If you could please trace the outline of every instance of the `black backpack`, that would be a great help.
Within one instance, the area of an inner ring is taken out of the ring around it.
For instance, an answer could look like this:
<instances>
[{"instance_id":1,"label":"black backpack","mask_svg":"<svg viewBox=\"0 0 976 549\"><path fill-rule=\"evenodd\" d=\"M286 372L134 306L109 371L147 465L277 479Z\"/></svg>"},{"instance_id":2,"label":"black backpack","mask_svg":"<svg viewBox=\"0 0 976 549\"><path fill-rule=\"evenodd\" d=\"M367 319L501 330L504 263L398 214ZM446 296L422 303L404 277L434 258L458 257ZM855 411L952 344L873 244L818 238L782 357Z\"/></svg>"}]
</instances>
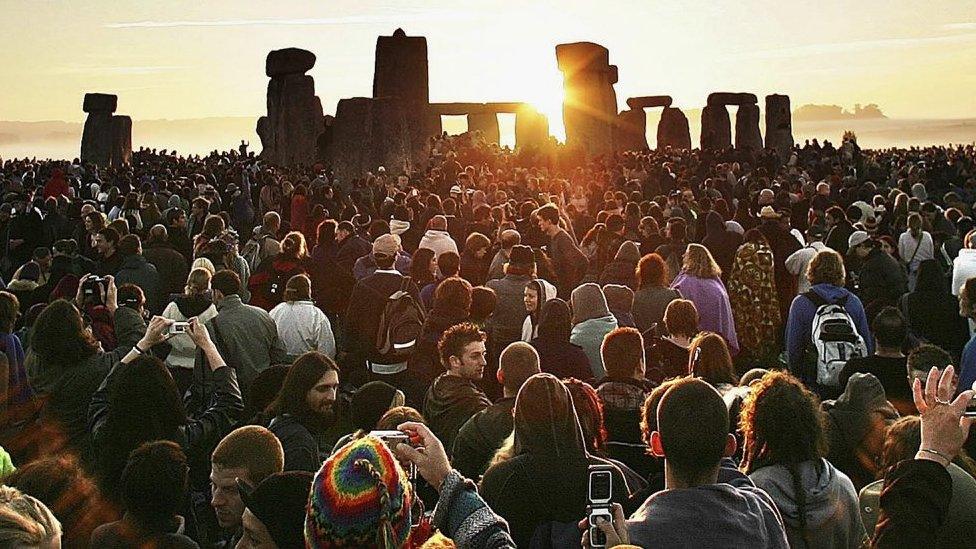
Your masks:
<instances>
[{"instance_id":1,"label":"black backpack","mask_svg":"<svg viewBox=\"0 0 976 549\"><path fill-rule=\"evenodd\" d=\"M376 350L382 358L383 363L390 364L406 361L417 347L425 320L424 309L408 291L411 278L405 275L401 281L400 289L392 294L387 298L377 326L376 339Z\"/></svg>"}]
</instances>

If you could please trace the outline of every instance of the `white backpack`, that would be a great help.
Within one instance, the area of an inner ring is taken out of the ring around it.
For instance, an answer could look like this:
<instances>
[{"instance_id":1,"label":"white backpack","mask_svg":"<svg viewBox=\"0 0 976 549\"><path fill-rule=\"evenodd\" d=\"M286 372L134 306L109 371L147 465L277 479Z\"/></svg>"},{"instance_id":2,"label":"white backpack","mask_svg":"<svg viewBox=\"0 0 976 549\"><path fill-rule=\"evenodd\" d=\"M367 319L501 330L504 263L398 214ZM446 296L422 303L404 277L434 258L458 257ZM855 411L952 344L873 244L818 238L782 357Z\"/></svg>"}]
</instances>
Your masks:
<instances>
[{"instance_id":1,"label":"white backpack","mask_svg":"<svg viewBox=\"0 0 976 549\"><path fill-rule=\"evenodd\" d=\"M812 301L817 308L814 317L811 332L812 343L817 353L816 369L817 373L817 383L822 386L837 387L841 371L849 359L856 357L863 357L867 355L867 345L857 330L853 320L845 308L847 296L833 303L827 301L812 289L803 295Z\"/></svg>"}]
</instances>

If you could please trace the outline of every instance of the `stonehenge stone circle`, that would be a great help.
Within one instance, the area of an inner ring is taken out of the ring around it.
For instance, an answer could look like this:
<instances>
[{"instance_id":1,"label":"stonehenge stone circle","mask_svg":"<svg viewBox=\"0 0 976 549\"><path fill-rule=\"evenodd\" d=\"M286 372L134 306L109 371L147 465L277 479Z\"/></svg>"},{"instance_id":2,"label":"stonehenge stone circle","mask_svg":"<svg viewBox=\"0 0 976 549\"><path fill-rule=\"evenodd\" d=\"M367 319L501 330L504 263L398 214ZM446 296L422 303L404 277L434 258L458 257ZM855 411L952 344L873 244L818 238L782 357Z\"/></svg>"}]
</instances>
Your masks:
<instances>
[{"instance_id":1,"label":"stonehenge stone circle","mask_svg":"<svg viewBox=\"0 0 976 549\"><path fill-rule=\"evenodd\" d=\"M113 114L117 107L117 95L90 93L85 95L83 103L83 110L88 113L83 131L80 156L82 161L104 166L120 166L131 163L132 149L132 122L130 117Z\"/></svg>"},{"instance_id":2,"label":"stonehenge stone circle","mask_svg":"<svg viewBox=\"0 0 976 549\"><path fill-rule=\"evenodd\" d=\"M411 139L410 147L412 156L415 161L420 162L426 158L427 139L440 128L440 121L434 126L426 111L429 101L429 80L428 51L426 38L422 36L407 36L403 29L397 28L391 36L379 36L376 43L373 88L373 98L395 98L400 107L401 114L406 117Z\"/></svg>"},{"instance_id":3,"label":"stonehenge stone circle","mask_svg":"<svg viewBox=\"0 0 976 549\"><path fill-rule=\"evenodd\" d=\"M671 96L665 95L658 95L654 96L646 96L627 98L627 106L632 109L654 108L661 107L670 107L673 100Z\"/></svg>"},{"instance_id":4,"label":"stonehenge stone circle","mask_svg":"<svg viewBox=\"0 0 976 549\"><path fill-rule=\"evenodd\" d=\"M267 90L267 116L258 120L256 130L262 142L262 158L279 165L289 166L314 164L318 159L319 138L325 130L325 119L320 99L315 95L314 79L304 73L315 65L315 56L310 52L294 48L269 52L266 61L266 73L271 77Z\"/></svg>"},{"instance_id":5,"label":"stonehenge stone circle","mask_svg":"<svg viewBox=\"0 0 976 549\"><path fill-rule=\"evenodd\" d=\"M716 92L709 94L706 105L734 105L738 106L752 104L757 104L758 100L756 95L751 93Z\"/></svg>"},{"instance_id":6,"label":"stonehenge stone circle","mask_svg":"<svg viewBox=\"0 0 976 549\"><path fill-rule=\"evenodd\" d=\"M785 160L790 155L795 143L792 129L790 99L787 95L774 94L766 96L765 121L765 148L774 148L779 154L780 158Z\"/></svg>"},{"instance_id":7,"label":"stonehenge stone circle","mask_svg":"<svg viewBox=\"0 0 976 549\"><path fill-rule=\"evenodd\" d=\"M646 114L643 108L633 108L619 113L617 117L615 126L614 143L615 150L619 151L636 150L646 150L648 146L646 138Z\"/></svg>"},{"instance_id":8,"label":"stonehenge stone circle","mask_svg":"<svg viewBox=\"0 0 976 549\"><path fill-rule=\"evenodd\" d=\"M701 118L701 126L700 145L702 150L718 150L730 148L732 145L731 134L731 125L729 115L727 108L724 104L709 104L702 109Z\"/></svg>"},{"instance_id":9,"label":"stonehenge stone circle","mask_svg":"<svg viewBox=\"0 0 976 549\"><path fill-rule=\"evenodd\" d=\"M409 130L399 102L394 98L359 98L340 99L337 107L335 119L332 125L332 137L326 147L326 157L332 164L335 175L342 182L350 181L368 171L373 172L381 165L396 172L409 163L411 158Z\"/></svg>"},{"instance_id":10,"label":"stonehenge stone circle","mask_svg":"<svg viewBox=\"0 0 976 549\"><path fill-rule=\"evenodd\" d=\"M751 149L759 152L763 147L763 143L760 131L759 124L760 113L759 106L754 104L739 105L736 115L735 130L735 149Z\"/></svg>"},{"instance_id":11,"label":"stonehenge stone circle","mask_svg":"<svg viewBox=\"0 0 976 549\"><path fill-rule=\"evenodd\" d=\"M611 151L613 144L613 130L617 116L617 102L613 85L617 80L618 74L617 67L609 64L609 52L605 47L588 41L556 45L557 68L563 73L565 98L563 105L563 113L567 145L580 148L587 154L601 154Z\"/></svg>"},{"instance_id":12,"label":"stonehenge stone circle","mask_svg":"<svg viewBox=\"0 0 976 549\"><path fill-rule=\"evenodd\" d=\"M668 107L663 110L657 129L657 148L671 147L677 149L692 149L691 139L688 119L681 110L673 107Z\"/></svg>"}]
</instances>

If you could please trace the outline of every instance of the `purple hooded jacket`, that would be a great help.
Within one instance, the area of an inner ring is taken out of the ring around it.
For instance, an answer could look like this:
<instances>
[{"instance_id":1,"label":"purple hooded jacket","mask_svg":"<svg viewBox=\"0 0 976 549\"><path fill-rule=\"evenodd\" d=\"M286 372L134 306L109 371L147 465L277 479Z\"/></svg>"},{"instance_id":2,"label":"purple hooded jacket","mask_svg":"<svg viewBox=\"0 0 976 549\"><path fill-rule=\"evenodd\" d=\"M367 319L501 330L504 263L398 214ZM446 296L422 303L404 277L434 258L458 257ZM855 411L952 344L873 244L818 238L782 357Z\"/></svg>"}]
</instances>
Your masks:
<instances>
[{"instance_id":1,"label":"purple hooded jacket","mask_svg":"<svg viewBox=\"0 0 976 549\"><path fill-rule=\"evenodd\" d=\"M699 328L704 331L711 331L723 336L727 343L732 356L737 356L739 348L731 307L726 289L720 278L700 278L682 272L673 281L671 287L679 291L683 299L691 300L700 314Z\"/></svg>"}]
</instances>

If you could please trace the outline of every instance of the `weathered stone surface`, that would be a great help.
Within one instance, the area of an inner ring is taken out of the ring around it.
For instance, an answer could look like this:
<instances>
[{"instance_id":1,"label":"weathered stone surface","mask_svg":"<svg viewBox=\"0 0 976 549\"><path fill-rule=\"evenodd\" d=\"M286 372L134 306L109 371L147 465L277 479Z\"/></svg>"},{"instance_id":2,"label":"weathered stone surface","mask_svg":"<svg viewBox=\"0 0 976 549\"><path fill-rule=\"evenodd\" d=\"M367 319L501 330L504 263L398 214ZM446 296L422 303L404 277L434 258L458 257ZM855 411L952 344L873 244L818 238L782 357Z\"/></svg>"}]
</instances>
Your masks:
<instances>
[{"instance_id":1,"label":"weathered stone surface","mask_svg":"<svg viewBox=\"0 0 976 549\"><path fill-rule=\"evenodd\" d=\"M541 147L545 145L549 138L549 125L547 117L529 105L525 105L516 111L515 126L515 146L516 150L524 148Z\"/></svg>"},{"instance_id":2,"label":"weathered stone surface","mask_svg":"<svg viewBox=\"0 0 976 549\"><path fill-rule=\"evenodd\" d=\"M402 29L397 29L392 36L378 36L376 45L373 90L373 98L397 97L409 103L429 104L428 54L426 38L421 36L407 36Z\"/></svg>"},{"instance_id":3,"label":"weathered stone surface","mask_svg":"<svg viewBox=\"0 0 976 549\"><path fill-rule=\"evenodd\" d=\"M325 120L320 100L315 94L313 77L293 71L274 75L269 82L267 93L267 115L258 121L257 131L263 146L261 157L274 164L286 166L311 165L318 159L319 139L325 129ZM282 68L288 65L283 61L273 61L273 59L294 61L301 58L300 50L292 49L269 52L266 64L270 74L272 67ZM289 67L314 66L314 54L310 66L306 57L304 66L293 62Z\"/></svg>"},{"instance_id":4,"label":"weathered stone surface","mask_svg":"<svg viewBox=\"0 0 976 549\"><path fill-rule=\"evenodd\" d=\"M756 95L751 93L716 92L709 94L707 101L707 105L740 105L757 104L758 100Z\"/></svg>"},{"instance_id":5,"label":"weathered stone surface","mask_svg":"<svg viewBox=\"0 0 976 549\"><path fill-rule=\"evenodd\" d=\"M266 76L271 77L290 75L303 75L314 67L316 60L316 56L311 52L303 49L295 48L287 48L279 50L274 50L269 53L266 59Z\"/></svg>"},{"instance_id":6,"label":"weathered stone surface","mask_svg":"<svg viewBox=\"0 0 976 549\"><path fill-rule=\"evenodd\" d=\"M487 113L473 113L467 115L468 132L480 132L483 138L486 143L499 143L500 139L500 133L497 114L489 112Z\"/></svg>"},{"instance_id":7,"label":"weathered stone surface","mask_svg":"<svg viewBox=\"0 0 976 549\"><path fill-rule=\"evenodd\" d=\"M376 43L373 88L373 98L394 98L400 103L400 108L407 120L410 142L411 155L414 161L421 162L426 158L427 144L434 128L429 122L427 111L429 100L428 54L426 38L421 36L407 36L403 30L398 28L391 36L379 36Z\"/></svg>"},{"instance_id":8,"label":"weathered stone surface","mask_svg":"<svg viewBox=\"0 0 976 549\"><path fill-rule=\"evenodd\" d=\"M616 120L614 138L614 147L616 151L625 151L646 150L648 146L646 138L646 114L642 108L626 110L619 113Z\"/></svg>"},{"instance_id":9,"label":"weathered stone surface","mask_svg":"<svg viewBox=\"0 0 976 549\"><path fill-rule=\"evenodd\" d=\"M84 125L81 147L81 160L103 166L113 165L118 166L131 162L131 119L127 116L114 116L108 112L95 112L89 114Z\"/></svg>"},{"instance_id":10,"label":"weathered stone surface","mask_svg":"<svg viewBox=\"0 0 976 549\"><path fill-rule=\"evenodd\" d=\"M564 95L563 114L568 146L580 149L590 155L610 152L613 147L613 129L617 116L616 95L613 86L617 79L617 67L609 65L609 52L605 47L589 42L556 45L557 64L564 77Z\"/></svg>"},{"instance_id":11,"label":"weathered stone surface","mask_svg":"<svg viewBox=\"0 0 976 549\"><path fill-rule=\"evenodd\" d=\"M98 93L88 93L84 95L83 111L87 113L114 113L117 108L117 95Z\"/></svg>"},{"instance_id":12,"label":"weathered stone surface","mask_svg":"<svg viewBox=\"0 0 976 549\"><path fill-rule=\"evenodd\" d=\"M401 109L400 102L393 98L359 98L341 99L338 104L330 141L326 148L326 159L331 162L337 178L345 183L359 177L367 171L375 171L380 165L396 173L411 161L410 136L407 125L407 119Z\"/></svg>"},{"instance_id":13,"label":"weathered stone surface","mask_svg":"<svg viewBox=\"0 0 976 549\"><path fill-rule=\"evenodd\" d=\"M708 105L702 109L701 118L701 131L700 142L702 150L715 150L726 149L732 146L731 133L731 125L728 111L725 105L720 104L718 105Z\"/></svg>"},{"instance_id":14,"label":"weathered stone surface","mask_svg":"<svg viewBox=\"0 0 976 549\"><path fill-rule=\"evenodd\" d=\"M657 108L658 107L670 107L673 100L671 96L665 95L657 95L653 96L644 96L628 98L627 100L627 104L630 109Z\"/></svg>"},{"instance_id":15,"label":"weathered stone surface","mask_svg":"<svg viewBox=\"0 0 976 549\"><path fill-rule=\"evenodd\" d=\"M763 148L762 136L760 132L759 123L760 113L758 105L742 105L737 108L735 127L735 149L750 149L758 151Z\"/></svg>"},{"instance_id":16,"label":"weathered stone surface","mask_svg":"<svg viewBox=\"0 0 976 549\"><path fill-rule=\"evenodd\" d=\"M659 149L667 147L678 149L691 149L691 139L688 119L679 108L668 107L663 110L657 129L657 146Z\"/></svg>"},{"instance_id":17,"label":"weathered stone surface","mask_svg":"<svg viewBox=\"0 0 976 549\"><path fill-rule=\"evenodd\" d=\"M118 166L131 164L132 154L132 119L128 116L112 116L112 130L110 154L110 163L114 166Z\"/></svg>"},{"instance_id":18,"label":"weathered stone surface","mask_svg":"<svg viewBox=\"0 0 976 549\"><path fill-rule=\"evenodd\" d=\"M784 161L790 155L795 143L792 129L790 99L787 95L774 94L765 96L765 146L776 150Z\"/></svg>"}]
</instances>

